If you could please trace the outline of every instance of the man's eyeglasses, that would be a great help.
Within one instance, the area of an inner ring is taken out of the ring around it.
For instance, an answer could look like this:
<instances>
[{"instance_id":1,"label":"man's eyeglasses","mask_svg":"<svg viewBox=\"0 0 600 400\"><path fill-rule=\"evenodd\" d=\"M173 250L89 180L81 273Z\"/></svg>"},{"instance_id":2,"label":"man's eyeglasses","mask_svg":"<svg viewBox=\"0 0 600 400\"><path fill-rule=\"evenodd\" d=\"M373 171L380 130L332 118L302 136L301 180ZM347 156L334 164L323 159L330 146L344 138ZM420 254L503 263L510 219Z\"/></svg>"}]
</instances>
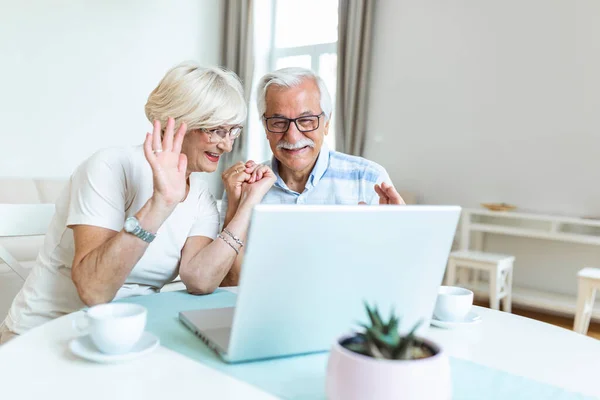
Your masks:
<instances>
[{"instance_id":1,"label":"man's eyeglasses","mask_svg":"<svg viewBox=\"0 0 600 400\"><path fill-rule=\"evenodd\" d=\"M288 131L291 122L295 123L297 130L304 133L313 131L319 128L320 122L320 117L324 115L323 111L320 115L306 115L293 119L282 117L267 117L263 115L263 119L267 130L272 133L284 133Z\"/></svg>"},{"instance_id":2,"label":"man's eyeglasses","mask_svg":"<svg viewBox=\"0 0 600 400\"><path fill-rule=\"evenodd\" d=\"M209 134L211 142L215 139L215 135L218 138L217 142L223 141L229 134L229 137L232 142L239 137L242 131L242 126L233 126L229 128L218 127L213 129L200 129Z\"/></svg>"}]
</instances>

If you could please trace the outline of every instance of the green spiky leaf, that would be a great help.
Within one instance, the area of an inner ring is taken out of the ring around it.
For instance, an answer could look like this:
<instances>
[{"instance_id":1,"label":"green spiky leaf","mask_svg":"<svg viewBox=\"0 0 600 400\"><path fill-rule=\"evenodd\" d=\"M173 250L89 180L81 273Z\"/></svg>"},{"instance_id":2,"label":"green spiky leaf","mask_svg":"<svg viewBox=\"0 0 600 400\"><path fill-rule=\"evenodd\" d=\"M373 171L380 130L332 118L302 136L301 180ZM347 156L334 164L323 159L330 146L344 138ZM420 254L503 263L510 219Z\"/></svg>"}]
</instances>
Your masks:
<instances>
[{"instance_id":1,"label":"green spiky leaf","mask_svg":"<svg viewBox=\"0 0 600 400\"><path fill-rule=\"evenodd\" d=\"M392 353L392 359L405 360L410 358L408 356L410 348L413 344L415 339L415 333L418 328L421 324L423 320L419 320L414 326L411 330L403 339L399 345Z\"/></svg>"},{"instance_id":2,"label":"green spiky leaf","mask_svg":"<svg viewBox=\"0 0 600 400\"><path fill-rule=\"evenodd\" d=\"M375 305L372 310L366 302L365 301L365 307L367 311L369 318L371 322L372 326L378 329L382 329L383 325L382 319L381 318Z\"/></svg>"},{"instance_id":3,"label":"green spiky leaf","mask_svg":"<svg viewBox=\"0 0 600 400\"><path fill-rule=\"evenodd\" d=\"M389 319L385 321L381 318L380 314L376 306L371 307L365 302L365 308L371 324L358 324L365 330L357 333L352 337L341 344L346 348L357 353L369 356L374 358L403 360L415 358L421 358L430 356L434 354L433 350L421 342L414 334L423 321L419 321L411 330L407 335L403 336L399 333L400 318L396 316L392 308Z\"/></svg>"}]
</instances>

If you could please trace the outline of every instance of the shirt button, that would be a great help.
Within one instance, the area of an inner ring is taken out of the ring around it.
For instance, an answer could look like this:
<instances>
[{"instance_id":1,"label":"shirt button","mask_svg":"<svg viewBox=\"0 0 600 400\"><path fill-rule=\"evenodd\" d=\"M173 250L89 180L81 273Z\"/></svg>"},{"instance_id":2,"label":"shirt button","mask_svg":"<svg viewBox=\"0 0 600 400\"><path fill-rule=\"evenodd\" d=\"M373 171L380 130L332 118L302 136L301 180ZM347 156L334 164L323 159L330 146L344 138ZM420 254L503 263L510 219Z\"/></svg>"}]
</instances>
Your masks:
<instances>
[{"instance_id":1,"label":"shirt button","mask_svg":"<svg viewBox=\"0 0 600 400\"><path fill-rule=\"evenodd\" d=\"M297 202L299 204L305 203L303 202L305 201L303 197L298 197Z\"/></svg>"}]
</instances>

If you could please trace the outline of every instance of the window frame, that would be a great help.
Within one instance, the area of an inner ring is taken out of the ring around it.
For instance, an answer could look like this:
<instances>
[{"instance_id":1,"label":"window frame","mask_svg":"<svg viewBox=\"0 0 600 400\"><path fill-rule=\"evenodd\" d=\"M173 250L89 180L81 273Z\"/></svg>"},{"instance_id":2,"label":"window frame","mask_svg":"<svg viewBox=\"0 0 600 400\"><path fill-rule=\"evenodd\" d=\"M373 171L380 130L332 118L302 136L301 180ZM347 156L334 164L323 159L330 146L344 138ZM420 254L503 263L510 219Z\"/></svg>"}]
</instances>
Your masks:
<instances>
[{"instance_id":1,"label":"window frame","mask_svg":"<svg viewBox=\"0 0 600 400\"><path fill-rule=\"evenodd\" d=\"M337 56L337 51L338 41L332 42L320 43L309 45L287 47L281 48L277 48L275 44L275 39L277 8L277 0L270 0L271 11L270 32L270 38L268 58L267 64L269 71L275 71L278 60L288 57L295 56L309 56L311 61L310 69L319 74L321 56L326 55L333 54ZM272 158L272 153L268 141L265 139L264 146L262 153L265 157L261 158ZM331 93L332 100L336 100L335 93ZM331 129L329 135L334 134ZM260 123L262 125L262 117Z\"/></svg>"}]
</instances>

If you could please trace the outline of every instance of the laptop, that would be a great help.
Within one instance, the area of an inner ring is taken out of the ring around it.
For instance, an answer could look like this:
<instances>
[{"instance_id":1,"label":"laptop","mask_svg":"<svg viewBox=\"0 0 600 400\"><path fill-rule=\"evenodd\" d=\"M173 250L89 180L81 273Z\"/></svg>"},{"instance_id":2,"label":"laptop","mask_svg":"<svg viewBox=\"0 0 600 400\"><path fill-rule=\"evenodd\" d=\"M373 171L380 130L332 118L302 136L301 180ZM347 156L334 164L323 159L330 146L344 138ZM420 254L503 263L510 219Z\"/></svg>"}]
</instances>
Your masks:
<instances>
[{"instance_id":1,"label":"laptop","mask_svg":"<svg viewBox=\"0 0 600 400\"><path fill-rule=\"evenodd\" d=\"M387 318L392 308L401 318L400 332L408 332L417 321L423 321L417 333L422 332L429 324L455 233L461 209L457 206L345 206L259 205L254 208L243 262L235 307L179 312L180 320L226 361L232 363L318 352L328 351L336 338L358 328L357 323L368 321L363 302L378 306L383 317Z\"/></svg>"}]
</instances>

